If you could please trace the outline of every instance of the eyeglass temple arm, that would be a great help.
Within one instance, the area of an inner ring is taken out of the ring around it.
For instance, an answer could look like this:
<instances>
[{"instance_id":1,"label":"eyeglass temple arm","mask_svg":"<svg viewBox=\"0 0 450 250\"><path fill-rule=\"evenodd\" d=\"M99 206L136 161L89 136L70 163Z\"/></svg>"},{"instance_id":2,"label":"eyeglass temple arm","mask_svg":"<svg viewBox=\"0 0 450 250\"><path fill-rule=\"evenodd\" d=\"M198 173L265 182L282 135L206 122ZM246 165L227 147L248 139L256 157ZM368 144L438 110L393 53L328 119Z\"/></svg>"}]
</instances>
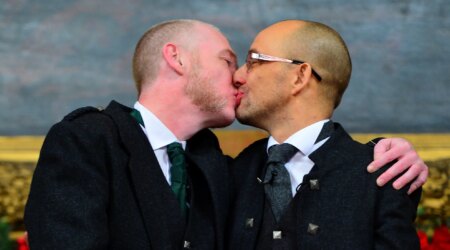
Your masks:
<instances>
[{"instance_id":1,"label":"eyeglass temple arm","mask_svg":"<svg viewBox=\"0 0 450 250\"><path fill-rule=\"evenodd\" d=\"M311 67L312 73L317 79L319 81L323 80L322 79L320 75ZM295 60L291 60L293 64L301 64L305 63L303 61Z\"/></svg>"}]
</instances>

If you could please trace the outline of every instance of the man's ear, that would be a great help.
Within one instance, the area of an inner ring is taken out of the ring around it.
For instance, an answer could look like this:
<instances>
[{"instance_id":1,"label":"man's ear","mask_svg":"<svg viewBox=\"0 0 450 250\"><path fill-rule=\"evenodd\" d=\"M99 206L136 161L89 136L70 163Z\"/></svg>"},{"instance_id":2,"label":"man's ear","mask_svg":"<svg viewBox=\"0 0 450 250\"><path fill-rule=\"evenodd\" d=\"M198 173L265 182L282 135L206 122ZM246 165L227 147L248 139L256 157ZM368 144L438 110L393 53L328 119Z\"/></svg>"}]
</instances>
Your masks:
<instances>
[{"instance_id":1,"label":"man's ear","mask_svg":"<svg viewBox=\"0 0 450 250\"><path fill-rule=\"evenodd\" d=\"M311 80L312 76L312 70L311 66L307 63L304 63L296 67L295 75L296 79L294 83L294 86L292 90L292 95L296 95L302 91L305 87L307 87Z\"/></svg>"},{"instance_id":2,"label":"man's ear","mask_svg":"<svg viewBox=\"0 0 450 250\"><path fill-rule=\"evenodd\" d=\"M164 45L162 52L164 58L166 62L169 66L171 68L179 74L182 75L184 72L183 64L180 51L177 45L176 45L172 43L168 43Z\"/></svg>"}]
</instances>

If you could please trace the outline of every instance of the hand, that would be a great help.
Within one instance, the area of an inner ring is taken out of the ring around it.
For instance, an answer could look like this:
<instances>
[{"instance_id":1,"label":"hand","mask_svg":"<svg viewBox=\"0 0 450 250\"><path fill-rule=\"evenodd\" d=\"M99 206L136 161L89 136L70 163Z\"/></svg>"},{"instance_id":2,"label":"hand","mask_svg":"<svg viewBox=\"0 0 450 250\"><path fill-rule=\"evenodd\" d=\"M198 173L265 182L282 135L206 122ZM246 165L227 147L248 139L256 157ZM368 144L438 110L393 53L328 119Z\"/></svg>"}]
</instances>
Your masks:
<instances>
[{"instance_id":1,"label":"hand","mask_svg":"<svg viewBox=\"0 0 450 250\"><path fill-rule=\"evenodd\" d=\"M377 185L382 186L395 177L406 170L408 170L393 183L393 187L396 189L400 189L407 184L412 182L407 194L410 194L425 183L428 175L428 168L421 158L420 158L410 142L401 138L388 138L379 141L375 146L374 151L374 161L370 163L367 168L368 172L373 173L383 166L392 161L397 159L397 162L388 169L381 175L377 178Z\"/></svg>"}]
</instances>

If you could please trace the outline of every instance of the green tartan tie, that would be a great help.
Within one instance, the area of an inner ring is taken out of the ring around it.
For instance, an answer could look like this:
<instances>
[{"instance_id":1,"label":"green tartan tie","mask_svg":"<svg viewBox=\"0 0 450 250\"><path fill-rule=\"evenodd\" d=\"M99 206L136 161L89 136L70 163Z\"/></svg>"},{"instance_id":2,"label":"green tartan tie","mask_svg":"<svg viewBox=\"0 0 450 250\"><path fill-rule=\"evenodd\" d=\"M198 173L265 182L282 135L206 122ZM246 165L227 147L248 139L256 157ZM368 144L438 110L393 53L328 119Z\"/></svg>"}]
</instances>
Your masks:
<instances>
[{"instance_id":1,"label":"green tartan tie","mask_svg":"<svg viewBox=\"0 0 450 250\"><path fill-rule=\"evenodd\" d=\"M180 205L182 214L187 215L186 193L187 181L186 167L185 160L184 151L180 143L176 142L167 145L167 151L171 164L170 173L171 187ZM139 124L145 127L142 116L138 110L133 109L130 114Z\"/></svg>"},{"instance_id":2,"label":"green tartan tie","mask_svg":"<svg viewBox=\"0 0 450 250\"><path fill-rule=\"evenodd\" d=\"M182 214L186 215L187 210L186 199L186 190L187 182L186 165L185 160L184 151L180 143L174 142L167 146L167 151L171 164L170 173L171 187L180 205Z\"/></svg>"},{"instance_id":3,"label":"green tartan tie","mask_svg":"<svg viewBox=\"0 0 450 250\"><path fill-rule=\"evenodd\" d=\"M145 127L142 116L141 115L139 111L135 109L133 109L130 113L130 114L138 123L144 127Z\"/></svg>"}]
</instances>

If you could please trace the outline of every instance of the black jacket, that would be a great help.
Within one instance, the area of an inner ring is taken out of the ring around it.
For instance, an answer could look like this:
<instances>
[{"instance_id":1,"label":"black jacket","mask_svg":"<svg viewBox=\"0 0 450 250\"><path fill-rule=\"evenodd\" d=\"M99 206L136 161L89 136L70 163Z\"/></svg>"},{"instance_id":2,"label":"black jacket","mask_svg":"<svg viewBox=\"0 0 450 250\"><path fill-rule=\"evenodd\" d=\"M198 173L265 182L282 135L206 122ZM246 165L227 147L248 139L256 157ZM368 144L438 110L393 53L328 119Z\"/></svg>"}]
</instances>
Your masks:
<instances>
[{"instance_id":1,"label":"black jacket","mask_svg":"<svg viewBox=\"0 0 450 250\"><path fill-rule=\"evenodd\" d=\"M211 131L204 129L187 141L186 151L189 177L192 185L190 214L188 223L182 216L177 202L160 168L151 146L139 125L129 114L131 109L113 101L103 112L92 108L84 108L71 113L60 122L52 127L45 140L33 178L25 213L25 222L31 249L181 249L185 241L189 241L191 249L223 249L225 224L230 203L229 178L226 159L222 154L217 139Z\"/></svg>"},{"instance_id":2,"label":"black jacket","mask_svg":"<svg viewBox=\"0 0 450 250\"><path fill-rule=\"evenodd\" d=\"M406 187L399 191L393 189L391 182L380 188L376 184L376 179L388 166L374 174L369 174L366 170L366 166L373 160L373 147L353 141L340 125L335 124L335 131L327 142L308 157L315 163L310 173L305 176L300 189L296 195L300 196L296 205L296 220L292 222L296 228L297 249L419 249L419 243L413 222L415 218L416 210L420 197L420 190L409 196ZM266 150L267 138L253 143L239 155L235 160L232 171L236 184L236 198L233 206L232 221L229 230L229 249L237 250L241 249L246 250L255 249L262 222L265 198L263 185L258 183L257 178L262 176L267 158ZM310 225L318 226L318 230L307 230Z\"/></svg>"}]
</instances>

